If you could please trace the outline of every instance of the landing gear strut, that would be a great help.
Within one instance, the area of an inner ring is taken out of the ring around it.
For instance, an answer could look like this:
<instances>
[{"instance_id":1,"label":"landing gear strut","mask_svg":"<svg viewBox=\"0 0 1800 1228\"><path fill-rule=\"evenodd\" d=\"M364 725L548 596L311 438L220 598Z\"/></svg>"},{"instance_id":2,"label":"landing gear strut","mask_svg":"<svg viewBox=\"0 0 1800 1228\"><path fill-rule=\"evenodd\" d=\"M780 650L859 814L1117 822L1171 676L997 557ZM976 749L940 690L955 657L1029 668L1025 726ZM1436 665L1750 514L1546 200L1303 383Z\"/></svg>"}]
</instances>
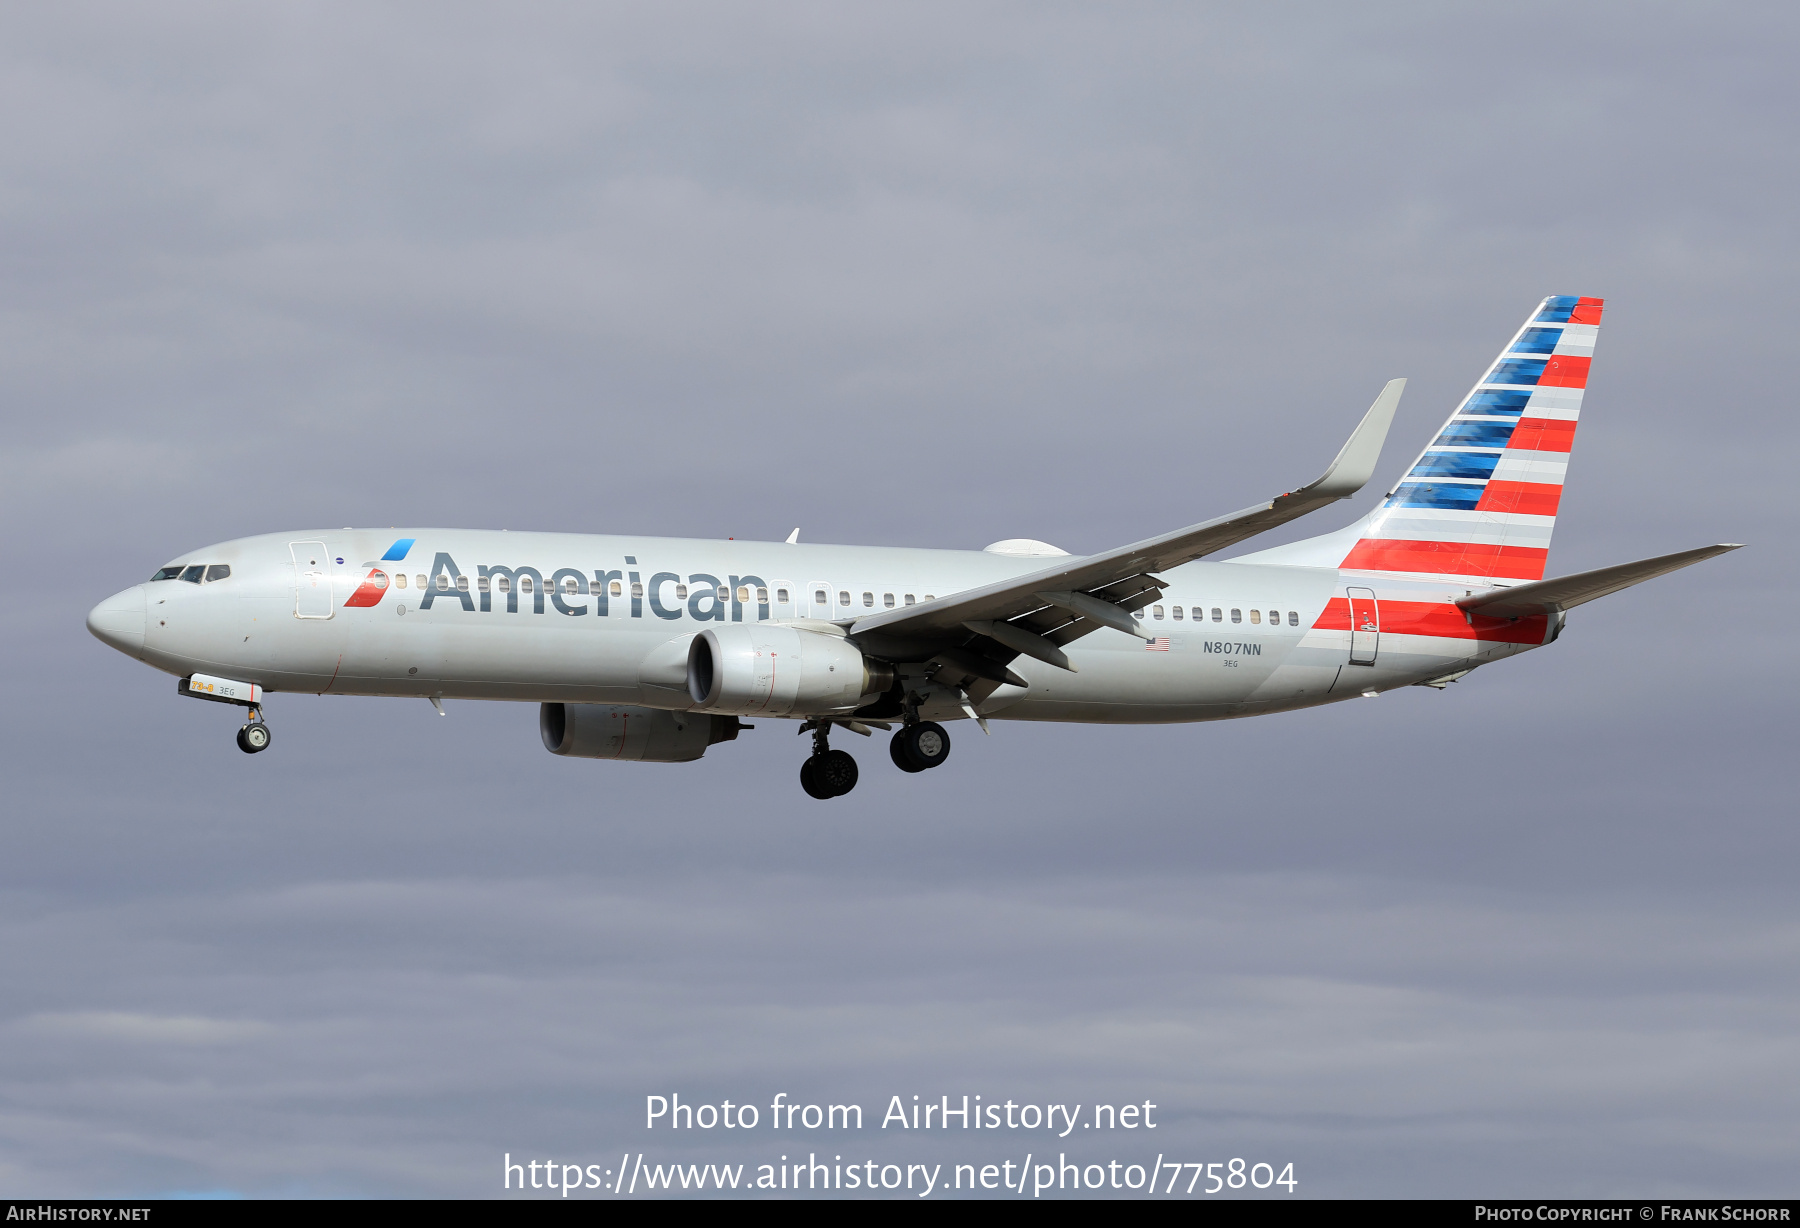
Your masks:
<instances>
[{"instance_id":1,"label":"landing gear strut","mask_svg":"<svg viewBox=\"0 0 1800 1228\"><path fill-rule=\"evenodd\" d=\"M270 745L272 738L270 730L264 720L261 708L253 705L250 709L250 721L240 728L236 736L237 745L244 752L250 754L259 753Z\"/></svg>"},{"instance_id":2,"label":"landing gear strut","mask_svg":"<svg viewBox=\"0 0 1800 1228\"><path fill-rule=\"evenodd\" d=\"M830 721L814 721L802 726L801 733L810 729L813 735L813 753L803 763L800 774L803 790L814 799L824 800L849 793L858 782L859 772L855 759L846 752L829 748L828 740Z\"/></svg>"}]
</instances>

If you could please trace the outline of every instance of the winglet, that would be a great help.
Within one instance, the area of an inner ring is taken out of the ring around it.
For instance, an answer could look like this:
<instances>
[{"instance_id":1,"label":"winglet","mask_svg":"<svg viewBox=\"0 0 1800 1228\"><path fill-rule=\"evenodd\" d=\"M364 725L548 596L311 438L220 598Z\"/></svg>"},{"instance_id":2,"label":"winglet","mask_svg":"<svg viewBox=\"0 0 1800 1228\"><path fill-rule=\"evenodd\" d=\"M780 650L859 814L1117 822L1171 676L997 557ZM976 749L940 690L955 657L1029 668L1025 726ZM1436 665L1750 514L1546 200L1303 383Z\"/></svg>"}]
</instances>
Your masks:
<instances>
[{"instance_id":1,"label":"winglet","mask_svg":"<svg viewBox=\"0 0 1800 1228\"><path fill-rule=\"evenodd\" d=\"M1361 489L1372 475L1407 381L1404 377L1389 381L1332 463L1318 480L1293 493L1333 499L1348 498Z\"/></svg>"}]
</instances>

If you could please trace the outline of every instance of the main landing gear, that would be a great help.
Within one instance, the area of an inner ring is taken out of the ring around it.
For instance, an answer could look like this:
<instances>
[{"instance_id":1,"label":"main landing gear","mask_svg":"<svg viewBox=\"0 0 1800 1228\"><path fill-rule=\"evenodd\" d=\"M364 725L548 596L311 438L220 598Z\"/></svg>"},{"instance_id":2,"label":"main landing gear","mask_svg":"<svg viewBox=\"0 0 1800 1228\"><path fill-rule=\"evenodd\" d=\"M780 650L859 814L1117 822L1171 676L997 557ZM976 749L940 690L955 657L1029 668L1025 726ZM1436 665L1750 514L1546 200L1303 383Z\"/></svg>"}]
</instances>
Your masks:
<instances>
[{"instance_id":1,"label":"main landing gear","mask_svg":"<svg viewBox=\"0 0 1800 1228\"><path fill-rule=\"evenodd\" d=\"M823 800L849 793L855 786L859 777L859 770L854 758L844 751L830 749L828 743L830 721L808 722L813 734L813 753L803 764L799 775L803 789L812 798Z\"/></svg>"},{"instance_id":2,"label":"main landing gear","mask_svg":"<svg viewBox=\"0 0 1800 1228\"><path fill-rule=\"evenodd\" d=\"M812 732L814 752L802 764L800 776L803 789L811 797L824 800L849 793L858 782L859 770L854 758L844 751L830 749L827 739L833 722L826 720L807 721L801 728L800 733ZM895 766L908 773L915 773L939 766L948 758L950 739L946 729L934 722L913 721L896 732L890 742L890 754Z\"/></svg>"},{"instance_id":3,"label":"main landing gear","mask_svg":"<svg viewBox=\"0 0 1800 1228\"><path fill-rule=\"evenodd\" d=\"M263 751L270 745L272 738L269 728L265 722L260 706L251 706L250 711L250 720L237 732L236 739L238 747L247 754L254 754Z\"/></svg>"},{"instance_id":4,"label":"main landing gear","mask_svg":"<svg viewBox=\"0 0 1800 1228\"><path fill-rule=\"evenodd\" d=\"M915 773L939 766L946 760L950 749L950 740L947 731L935 722L925 721L905 725L894 734L890 742L890 754L895 765L905 772Z\"/></svg>"}]
</instances>

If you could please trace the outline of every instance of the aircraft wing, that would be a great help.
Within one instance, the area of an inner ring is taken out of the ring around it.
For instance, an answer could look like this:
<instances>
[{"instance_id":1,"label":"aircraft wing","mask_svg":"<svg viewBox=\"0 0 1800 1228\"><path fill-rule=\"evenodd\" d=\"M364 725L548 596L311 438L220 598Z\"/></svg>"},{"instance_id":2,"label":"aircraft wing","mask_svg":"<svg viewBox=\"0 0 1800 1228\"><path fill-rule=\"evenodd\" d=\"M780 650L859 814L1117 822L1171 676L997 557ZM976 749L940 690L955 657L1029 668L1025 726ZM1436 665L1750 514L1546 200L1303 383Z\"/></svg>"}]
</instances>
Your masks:
<instances>
[{"instance_id":1,"label":"aircraft wing","mask_svg":"<svg viewBox=\"0 0 1800 1228\"><path fill-rule=\"evenodd\" d=\"M1008 579L918 605L879 612L853 621L849 633L878 653L901 659L925 659L936 648L981 637L977 653L954 653L953 662L965 673L999 684L1005 663L1021 652L1069 669L1059 647L1104 625L1142 636L1129 614L1151 603L1166 584L1151 574L1204 557L1358 492L1371 476L1406 381L1390 380L1324 474L1312 483L1247 509L1096 555L1069 559L1022 577Z\"/></svg>"},{"instance_id":2,"label":"aircraft wing","mask_svg":"<svg viewBox=\"0 0 1800 1228\"><path fill-rule=\"evenodd\" d=\"M1717 544L1644 560L1485 592L1458 600L1456 604L1467 613L1499 618L1515 618L1563 611L1635 585L1655 577L1739 548L1741 544Z\"/></svg>"}]
</instances>

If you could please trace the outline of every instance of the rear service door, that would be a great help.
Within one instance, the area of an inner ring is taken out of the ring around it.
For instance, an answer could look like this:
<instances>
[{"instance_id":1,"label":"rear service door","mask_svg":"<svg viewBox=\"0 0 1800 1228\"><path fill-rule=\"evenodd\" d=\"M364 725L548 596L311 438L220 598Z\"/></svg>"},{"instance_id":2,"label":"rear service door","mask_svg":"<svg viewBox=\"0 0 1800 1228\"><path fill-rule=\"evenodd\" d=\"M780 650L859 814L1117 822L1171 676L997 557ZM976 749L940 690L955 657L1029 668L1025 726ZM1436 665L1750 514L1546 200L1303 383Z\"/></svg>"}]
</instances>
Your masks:
<instances>
[{"instance_id":1,"label":"rear service door","mask_svg":"<svg viewBox=\"0 0 1800 1228\"><path fill-rule=\"evenodd\" d=\"M1374 592L1369 588L1349 587L1347 593L1351 616L1351 634L1349 664L1373 666L1377 658L1379 635L1379 611Z\"/></svg>"},{"instance_id":2,"label":"rear service door","mask_svg":"<svg viewBox=\"0 0 1800 1228\"><path fill-rule=\"evenodd\" d=\"M333 568L325 543L318 541L300 541L289 543L295 571L295 617L303 619L330 619L334 609L332 584Z\"/></svg>"}]
</instances>

